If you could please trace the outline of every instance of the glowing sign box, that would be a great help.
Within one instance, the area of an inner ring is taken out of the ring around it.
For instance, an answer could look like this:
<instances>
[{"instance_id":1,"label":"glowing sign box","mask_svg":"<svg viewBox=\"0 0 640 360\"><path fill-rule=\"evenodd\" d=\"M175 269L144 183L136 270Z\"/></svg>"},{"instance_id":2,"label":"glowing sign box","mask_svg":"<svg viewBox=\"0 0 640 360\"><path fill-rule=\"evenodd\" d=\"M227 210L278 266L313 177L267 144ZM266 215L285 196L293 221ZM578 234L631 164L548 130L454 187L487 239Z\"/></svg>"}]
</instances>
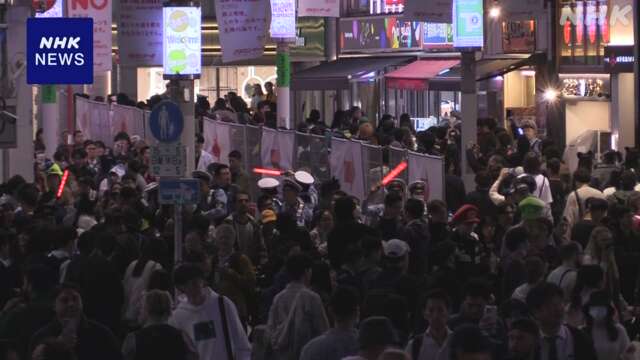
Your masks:
<instances>
[{"instance_id":1,"label":"glowing sign box","mask_svg":"<svg viewBox=\"0 0 640 360\"><path fill-rule=\"evenodd\" d=\"M201 71L201 8L197 7L163 7L163 63L164 77L169 79L174 78L199 78Z\"/></svg>"}]
</instances>

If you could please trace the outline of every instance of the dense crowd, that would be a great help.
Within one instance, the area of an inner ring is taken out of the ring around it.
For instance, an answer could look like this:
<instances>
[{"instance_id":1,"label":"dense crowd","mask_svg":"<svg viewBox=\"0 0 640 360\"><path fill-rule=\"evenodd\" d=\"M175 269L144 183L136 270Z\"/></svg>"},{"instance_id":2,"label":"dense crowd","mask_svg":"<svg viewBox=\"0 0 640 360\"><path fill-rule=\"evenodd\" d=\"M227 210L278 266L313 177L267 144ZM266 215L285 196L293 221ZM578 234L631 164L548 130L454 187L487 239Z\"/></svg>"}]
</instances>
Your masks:
<instances>
[{"instance_id":1,"label":"dense crowd","mask_svg":"<svg viewBox=\"0 0 640 360\"><path fill-rule=\"evenodd\" d=\"M202 135L196 136L196 170L191 174L200 184L200 203L184 207L182 259L175 261L173 205L159 205L157 179L150 171L150 147L139 136L117 133L112 149L77 132L48 159L41 138L36 138L35 183L14 175L0 187L0 359L106 359L242 359L363 360L392 359L435 360L507 359L516 360L597 360L634 359L638 351L632 342L640 332L636 319L640 277L640 195L636 173L640 168L638 152L629 149L623 162L618 152L608 152L597 162L592 154L579 154L579 167L571 174L561 159L562 150L548 139L539 139L536 124L528 122L503 128L494 119L479 119L477 144L462 148L459 123L454 117L435 127L416 133L407 114L397 119L387 114L374 122L357 109L336 112L332 125L327 127L317 111L297 126L298 131L357 139L386 147L393 146L446 157L446 201L428 199L428 185L420 181L408 184L399 179L373 187L365 200L343 192L337 180L319 182L309 169L292 169L279 178L262 178L257 184L260 194L252 197L254 185L238 151L228 154L229 164L214 163L203 147ZM225 121L275 126L273 87L264 95L256 95L249 106L237 95L217 100L213 109L200 97L197 114ZM460 153L465 150L475 175L476 189L466 189L460 177Z\"/></svg>"}]
</instances>

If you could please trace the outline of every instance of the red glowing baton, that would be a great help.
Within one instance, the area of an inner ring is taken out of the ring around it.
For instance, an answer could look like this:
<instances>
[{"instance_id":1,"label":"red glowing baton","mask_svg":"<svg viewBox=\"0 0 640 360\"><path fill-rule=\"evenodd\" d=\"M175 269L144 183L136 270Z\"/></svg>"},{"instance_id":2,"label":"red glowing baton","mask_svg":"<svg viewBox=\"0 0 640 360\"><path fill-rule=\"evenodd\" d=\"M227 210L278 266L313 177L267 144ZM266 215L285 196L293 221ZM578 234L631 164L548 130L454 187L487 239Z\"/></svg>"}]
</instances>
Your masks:
<instances>
[{"instance_id":1,"label":"red glowing baton","mask_svg":"<svg viewBox=\"0 0 640 360\"><path fill-rule=\"evenodd\" d=\"M408 165L406 161L402 161L382 179L382 185L385 186L389 183L394 179L408 167Z\"/></svg>"},{"instance_id":2,"label":"red glowing baton","mask_svg":"<svg viewBox=\"0 0 640 360\"><path fill-rule=\"evenodd\" d=\"M280 176L284 173L280 170L275 169L259 168L254 168L253 171L254 173L258 174L276 176Z\"/></svg>"},{"instance_id":3,"label":"red glowing baton","mask_svg":"<svg viewBox=\"0 0 640 360\"><path fill-rule=\"evenodd\" d=\"M57 191L56 197L59 198L61 197L65 186L68 179L69 174L69 170L65 170L62 177L61 182Z\"/></svg>"}]
</instances>

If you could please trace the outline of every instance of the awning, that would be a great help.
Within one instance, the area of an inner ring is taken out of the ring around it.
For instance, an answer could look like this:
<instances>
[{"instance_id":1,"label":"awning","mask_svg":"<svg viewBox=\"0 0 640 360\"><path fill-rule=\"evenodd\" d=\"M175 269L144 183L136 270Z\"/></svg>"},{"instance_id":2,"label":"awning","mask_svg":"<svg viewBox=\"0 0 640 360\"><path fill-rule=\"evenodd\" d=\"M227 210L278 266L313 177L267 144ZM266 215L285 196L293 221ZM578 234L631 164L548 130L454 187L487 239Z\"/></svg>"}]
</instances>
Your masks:
<instances>
[{"instance_id":1,"label":"awning","mask_svg":"<svg viewBox=\"0 0 640 360\"><path fill-rule=\"evenodd\" d=\"M525 58L512 58L490 59L485 59L479 60L476 64L476 81L481 81L489 79L493 77L500 76L523 67L532 66L536 65L541 60L540 56L544 56L544 54L535 54ZM444 74L437 76L430 80L430 90L455 91L459 91L460 87L461 74L461 70L460 66L454 66L451 70Z\"/></svg>"},{"instance_id":2,"label":"awning","mask_svg":"<svg viewBox=\"0 0 640 360\"><path fill-rule=\"evenodd\" d=\"M386 81L386 86L390 88L408 90L427 90L429 80L437 76L443 71L458 65L460 61L456 59L422 59L413 62L399 69L385 75Z\"/></svg>"},{"instance_id":3,"label":"awning","mask_svg":"<svg viewBox=\"0 0 640 360\"><path fill-rule=\"evenodd\" d=\"M400 66L415 58L413 57L402 57L366 58L344 58L323 64L292 74L291 87L292 90L327 90L348 89L351 81L365 80L376 77L377 72L381 71L390 66Z\"/></svg>"}]
</instances>

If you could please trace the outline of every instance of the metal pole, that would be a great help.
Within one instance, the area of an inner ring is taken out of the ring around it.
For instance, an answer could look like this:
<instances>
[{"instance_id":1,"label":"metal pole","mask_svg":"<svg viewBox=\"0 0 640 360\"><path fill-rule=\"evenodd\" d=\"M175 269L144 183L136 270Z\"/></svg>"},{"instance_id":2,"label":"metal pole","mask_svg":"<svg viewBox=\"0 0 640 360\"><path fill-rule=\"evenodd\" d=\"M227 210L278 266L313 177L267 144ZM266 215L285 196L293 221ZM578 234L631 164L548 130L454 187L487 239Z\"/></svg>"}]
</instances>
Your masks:
<instances>
[{"instance_id":1,"label":"metal pole","mask_svg":"<svg viewBox=\"0 0 640 360\"><path fill-rule=\"evenodd\" d=\"M475 51L467 51L462 53L461 104L462 119L461 136L462 140L461 147L461 175L468 190L474 188L474 174L472 170L468 165L467 153L466 150L469 145L477 143L477 133L478 103L476 87L476 72Z\"/></svg>"},{"instance_id":2,"label":"metal pole","mask_svg":"<svg viewBox=\"0 0 640 360\"><path fill-rule=\"evenodd\" d=\"M635 144L636 146L640 145L640 101L638 100L640 95L640 21L640 0L635 0L633 4L634 8L632 13L634 17L634 22L635 28L634 33L635 39L634 44L635 65L634 65L635 101Z\"/></svg>"},{"instance_id":3,"label":"metal pole","mask_svg":"<svg viewBox=\"0 0 640 360\"><path fill-rule=\"evenodd\" d=\"M277 70L277 121L278 127L291 128L290 105L290 79L291 75L290 64L291 66L290 57L289 46L286 41L280 40L277 44L277 52L276 56Z\"/></svg>"},{"instance_id":4,"label":"metal pole","mask_svg":"<svg viewBox=\"0 0 640 360\"><path fill-rule=\"evenodd\" d=\"M176 204L174 207L174 266L178 264L182 261L182 255L183 233L183 221L182 216L183 208L182 204Z\"/></svg>"}]
</instances>

